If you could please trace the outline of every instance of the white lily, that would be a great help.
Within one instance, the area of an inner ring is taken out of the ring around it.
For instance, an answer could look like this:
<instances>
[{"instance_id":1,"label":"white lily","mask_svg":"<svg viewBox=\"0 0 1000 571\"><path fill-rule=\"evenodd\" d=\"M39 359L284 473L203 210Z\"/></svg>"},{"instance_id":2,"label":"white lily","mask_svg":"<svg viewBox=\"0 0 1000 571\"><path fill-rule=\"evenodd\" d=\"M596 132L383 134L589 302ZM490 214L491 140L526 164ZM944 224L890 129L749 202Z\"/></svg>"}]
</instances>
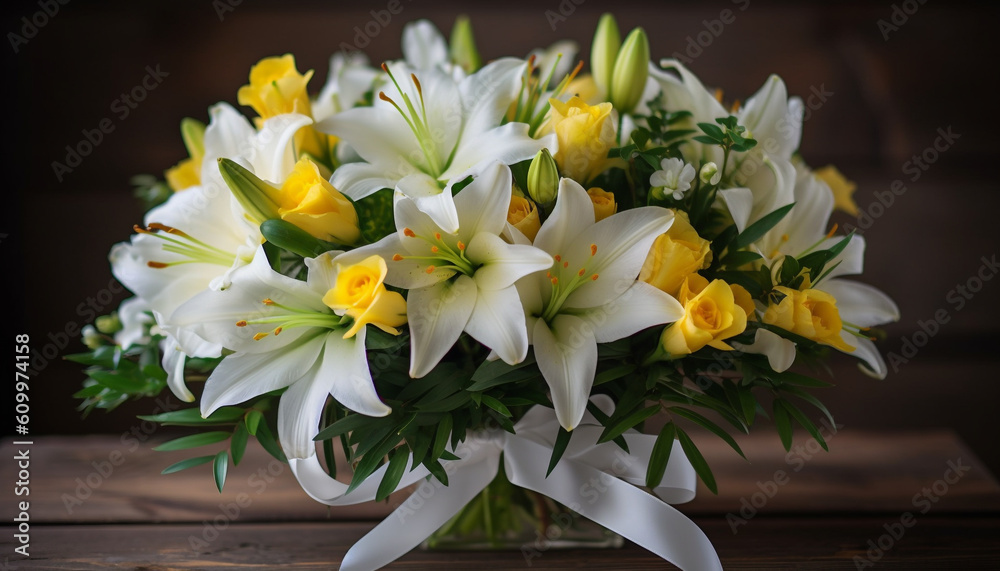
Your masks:
<instances>
[{"instance_id":1,"label":"white lily","mask_svg":"<svg viewBox=\"0 0 1000 571\"><path fill-rule=\"evenodd\" d=\"M460 66L453 65L450 60L448 45L445 39L435 25L426 19L406 23L402 33L402 50L405 62L411 69L420 71L436 69L443 70L460 80L465 75Z\"/></svg>"},{"instance_id":2,"label":"white lily","mask_svg":"<svg viewBox=\"0 0 1000 571\"><path fill-rule=\"evenodd\" d=\"M550 253L556 262L549 273L529 275L517 283L538 365L550 389L558 421L567 430L573 429L582 418L594 379L597 362L597 344L618 340L649 327L677 320L684 315L684 309L676 299L656 288L636 279L654 240L674 222L672 212L661 207L642 207L617 213L595 224L594 205L585 190L575 181L563 177L553 212L538 232L533 245Z\"/></svg>"},{"instance_id":3,"label":"white lily","mask_svg":"<svg viewBox=\"0 0 1000 571\"><path fill-rule=\"evenodd\" d=\"M331 57L327 81L317 97L311 104L313 119L318 122L358 105L363 99L365 93L371 89L380 75L378 70L369 66L368 58L361 51L350 54L338 52Z\"/></svg>"},{"instance_id":4,"label":"white lily","mask_svg":"<svg viewBox=\"0 0 1000 571\"><path fill-rule=\"evenodd\" d=\"M455 343L463 331L492 350L507 363L516 364L525 358L528 346L528 336L515 283L521 277L550 267L553 259L542 250L529 245L507 243L499 237L507 228L506 218L512 192L512 177L509 167L499 162L493 162L454 198L459 223L457 234L450 234L408 199L397 201L394 210L397 232L376 243L345 254L344 259L350 261L375 254L389 260L386 284L408 289L408 318L412 344L410 373L411 377L422 377L432 370Z\"/></svg>"},{"instance_id":5,"label":"white lily","mask_svg":"<svg viewBox=\"0 0 1000 571\"><path fill-rule=\"evenodd\" d=\"M521 123L500 123L517 94L525 62L508 58L495 61L477 72L458 81L440 69L414 70L402 63L386 64L384 68L392 81L371 107L349 109L318 124L319 129L337 136L351 145L366 162L345 164L332 173L331 184L356 201L383 188L392 188L415 201L418 208L429 215L444 232L452 234L458 230L458 218L451 190L453 184L472 174L470 169L486 160L496 160L510 164L531 158L543 147L554 148L555 136L532 139L528 134L528 125Z\"/></svg>"},{"instance_id":6,"label":"white lily","mask_svg":"<svg viewBox=\"0 0 1000 571\"><path fill-rule=\"evenodd\" d=\"M144 218L145 228L139 228L129 243L115 244L110 253L113 275L147 304L162 328L174 326L172 314L182 305L205 289L226 289L233 271L251 261L262 240L256 224L250 222L218 172L217 158L231 157L269 180L284 180L294 164L292 141L295 132L310 121L308 117L291 114L278 116L268 120L257 133L245 118L228 105L220 104L210 109L212 120L206 131L204 140L205 152L201 184L175 193L162 205L149 211ZM164 369L173 374L183 371L183 358L175 354L178 346L187 357L218 357L222 347L172 329L172 340L164 354ZM194 400L181 376L170 377L169 386L177 397L187 401Z\"/></svg>"},{"instance_id":7,"label":"white lily","mask_svg":"<svg viewBox=\"0 0 1000 571\"><path fill-rule=\"evenodd\" d=\"M651 65L651 76L658 81L670 110L686 109L693 115L676 126L698 130L696 124L700 122L715 123L715 119L734 115L747 130L746 136L757 140L757 145L747 153L732 152L727 163L719 146L700 143L689 139L681 148L686 160L694 164L713 162L723 168L721 197L736 193L745 193L751 200L751 222L791 202L795 183L795 173L791 159L800 142L803 110L802 99L788 96L785 84L778 76L772 74L757 93L750 97L742 107L731 112L726 110L712 93L708 91L695 75L676 60L664 60L660 63L665 69L675 71L679 77Z\"/></svg>"},{"instance_id":8,"label":"white lily","mask_svg":"<svg viewBox=\"0 0 1000 571\"><path fill-rule=\"evenodd\" d=\"M841 253L827 264L829 272L821 281L812 283L810 287L831 294L836 300L840 316L848 327L841 331L841 337L846 345L854 349L849 353L863 361L862 371L878 378L884 378L887 373L886 364L872 341L861 333L867 328L896 321L900 318L899 308L887 295L872 286L838 278L863 273L865 242L863 237L855 235ZM764 258L764 263L769 266L779 261L786 255L800 257L814 251L829 249L845 238L824 233L834 208L834 195L827 185L813 175L805 165L797 163L797 181L795 187L795 205L781 221L752 245ZM790 341L769 339L765 334L763 339L759 335L756 344L743 348L750 352L764 353L778 362L790 364L788 357ZM745 194L732 194L726 200L740 232L751 223L750 200ZM813 281L821 276L810 276Z\"/></svg>"},{"instance_id":9,"label":"white lily","mask_svg":"<svg viewBox=\"0 0 1000 571\"><path fill-rule=\"evenodd\" d=\"M236 352L224 358L206 382L201 404L202 414L206 417L221 406L238 404L261 394L287 387L278 404L279 440L288 458L307 458L316 452L312 438L318 433L321 414L328 396L332 396L342 405L362 414L381 417L392 411L378 398L368 367L365 349L366 328L361 327L352 332L352 321L326 305L323 298L337 285L338 267L334 251L305 261L309 271L306 282L284 276L272 270L263 252L258 252L252 263L232 273L232 288L222 291L205 291L183 306L174 317L177 324Z\"/></svg>"}]
</instances>

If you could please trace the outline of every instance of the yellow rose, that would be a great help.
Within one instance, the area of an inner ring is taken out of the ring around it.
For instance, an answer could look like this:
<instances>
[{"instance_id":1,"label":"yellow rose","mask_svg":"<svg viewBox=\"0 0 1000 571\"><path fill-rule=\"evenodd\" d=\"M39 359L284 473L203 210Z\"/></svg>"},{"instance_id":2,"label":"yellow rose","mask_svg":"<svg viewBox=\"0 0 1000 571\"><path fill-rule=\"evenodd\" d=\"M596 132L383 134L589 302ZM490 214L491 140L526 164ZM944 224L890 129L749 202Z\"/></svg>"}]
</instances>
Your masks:
<instances>
[{"instance_id":1,"label":"yellow rose","mask_svg":"<svg viewBox=\"0 0 1000 571\"><path fill-rule=\"evenodd\" d=\"M280 114L291 113L311 114L310 104L306 87L313 73L311 69L304 75L299 73L295 66L294 58L290 53L280 57L269 57L261 60L251 68L249 79L250 83L241 87L238 92L238 103L251 107L265 120Z\"/></svg>"},{"instance_id":2,"label":"yellow rose","mask_svg":"<svg viewBox=\"0 0 1000 571\"><path fill-rule=\"evenodd\" d=\"M736 304L743 308L746 313L748 320L752 321L756 321L756 308L752 296L744 287L738 284L730 284L734 296L734 300Z\"/></svg>"},{"instance_id":3,"label":"yellow rose","mask_svg":"<svg viewBox=\"0 0 1000 571\"><path fill-rule=\"evenodd\" d=\"M684 303L685 313L683 317L664 330L661 340L664 349L672 355L677 356L693 353L707 345L720 350L733 350L723 340L742 333L747 326L747 316L745 310L735 303L732 287L723 280L714 280L698 293Z\"/></svg>"},{"instance_id":4,"label":"yellow rose","mask_svg":"<svg viewBox=\"0 0 1000 571\"><path fill-rule=\"evenodd\" d=\"M666 233L659 236L651 247L638 278L679 299L677 294L682 282L690 275L708 266L711 260L710 242L700 237L690 224L686 213L682 211L674 211L674 222Z\"/></svg>"},{"instance_id":5,"label":"yellow rose","mask_svg":"<svg viewBox=\"0 0 1000 571\"><path fill-rule=\"evenodd\" d=\"M530 200L526 198L512 194L507 216L507 221L525 235L529 240L533 241L540 228L540 218L535 204Z\"/></svg>"},{"instance_id":6,"label":"yellow rose","mask_svg":"<svg viewBox=\"0 0 1000 571\"><path fill-rule=\"evenodd\" d=\"M352 204L321 175L316 164L307 158L302 158L296 164L291 174L279 190L278 213L282 219L297 226L317 238L347 245L355 243L360 236L357 214Z\"/></svg>"},{"instance_id":7,"label":"yellow rose","mask_svg":"<svg viewBox=\"0 0 1000 571\"><path fill-rule=\"evenodd\" d=\"M763 322L777 326L797 335L834 347L845 352L852 352L854 348L846 344L841 337L842 323L836 303L836 299L828 293L813 289L798 291L781 285L773 289L785 296L776 304L772 303L764 313Z\"/></svg>"},{"instance_id":8,"label":"yellow rose","mask_svg":"<svg viewBox=\"0 0 1000 571\"><path fill-rule=\"evenodd\" d=\"M344 310L346 315L354 319L352 326L344 335L344 339L352 337L363 327L369 323L391 334L398 335L398 328L407 322L406 303L401 294L386 289L383 283L387 270L385 260L379 256L372 256L347 267L336 264L337 277L335 285L323 296L323 303L335 310Z\"/></svg>"},{"instance_id":9,"label":"yellow rose","mask_svg":"<svg viewBox=\"0 0 1000 571\"><path fill-rule=\"evenodd\" d=\"M616 213L617 209L614 194L606 191L598 187L593 187L588 189L587 193L593 203L595 212L595 221L600 221Z\"/></svg>"},{"instance_id":10,"label":"yellow rose","mask_svg":"<svg viewBox=\"0 0 1000 571\"><path fill-rule=\"evenodd\" d=\"M607 157L608 150L615 144L616 134L615 117L612 113L612 103L604 102L594 106L587 105L580 97L575 96L565 103L555 99L550 99L552 127L557 136L558 144L558 151L554 157L563 175L582 183L589 181L614 164Z\"/></svg>"}]
</instances>

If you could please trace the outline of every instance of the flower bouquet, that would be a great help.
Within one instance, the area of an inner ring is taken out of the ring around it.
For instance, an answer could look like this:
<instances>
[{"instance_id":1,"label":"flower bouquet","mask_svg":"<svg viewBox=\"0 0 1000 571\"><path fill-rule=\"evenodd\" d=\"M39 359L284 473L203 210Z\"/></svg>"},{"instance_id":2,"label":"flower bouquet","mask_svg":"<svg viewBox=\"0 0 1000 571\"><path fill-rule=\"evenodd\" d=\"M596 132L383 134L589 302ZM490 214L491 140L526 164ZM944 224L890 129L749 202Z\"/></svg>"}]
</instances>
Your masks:
<instances>
[{"instance_id":1,"label":"flower bouquet","mask_svg":"<svg viewBox=\"0 0 1000 571\"><path fill-rule=\"evenodd\" d=\"M308 495L331 506L381 499L421 481L433 494L414 494L349 552L343 568L377 568L425 541L434 546L456 531L477 533L484 546L497 546L525 526L541 535L568 513L581 514L685 569L721 568L711 544L697 527L668 504L691 500L698 478L714 493L716 480L687 430L704 428L744 455L728 430L746 432L759 417L770 416L787 450L796 424L826 447L811 415L829 413L811 391L829 384L790 368L823 361L831 348L858 358L864 371L879 378L887 372L870 327L898 319L898 309L883 292L841 277L862 272L863 239L827 226L834 207L850 207L852 186L831 167L813 172L797 154L804 107L775 75L745 103L726 104L677 61L651 62L647 36L636 28L622 41L613 16L603 16L595 33L587 75L569 41L520 57L481 62L468 20L458 19L449 42L426 20L406 25L402 59L372 67L359 52L333 55L327 82L314 98L290 54L255 64L236 99L257 115L250 121L226 102L210 107L208 124L185 118L180 129L190 157L165 172L165 182L141 177L137 192L150 208L129 242L116 245L110 255L113 274L136 295L83 334L90 352L70 357L87 366L81 407L110 409L133 397L152 397L166 388L195 407L143 418L199 430L160 446L170 450L216 446L217 451L173 464L164 474L210 463L221 491L229 463L240 463L251 436L290 468ZM644 422L659 415L665 423L655 434L643 435ZM346 458L350 473L337 472L337 455Z\"/></svg>"}]
</instances>

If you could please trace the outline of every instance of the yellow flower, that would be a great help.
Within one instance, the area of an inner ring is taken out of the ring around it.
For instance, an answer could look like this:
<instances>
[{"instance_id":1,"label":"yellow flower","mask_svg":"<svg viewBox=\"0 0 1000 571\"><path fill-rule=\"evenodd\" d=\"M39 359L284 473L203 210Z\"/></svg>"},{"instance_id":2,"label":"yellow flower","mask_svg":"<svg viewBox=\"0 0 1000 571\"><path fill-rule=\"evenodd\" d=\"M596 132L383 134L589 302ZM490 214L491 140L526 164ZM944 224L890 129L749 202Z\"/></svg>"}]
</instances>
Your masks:
<instances>
[{"instance_id":1,"label":"yellow flower","mask_svg":"<svg viewBox=\"0 0 1000 571\"><path fill-rule=\"evenodd\" d=\"M785 296L776 304L772 303L764 313L763 322L777 326L797 335L834 347L845 352L852 352L854 348L846 344L841 337L842 323L836 303L836 299L828 293L813 289L795 290L781 285L773 289Z\"/></svg>"},{"instance_id":2,"label":"yellow flower","mask_svg":"<svg viewBox=\"0 0 1000 571\"><path fill-rule=\"evenodd\" d=\"M591 107L579 97L575 96L565 103L553 98L549 100L551 107L551 122L558 141L558 151L554 157L563 175L582 183L587 182L614 164L607 159L608 150L615 144L616 132L615 118L612 112L612 104L607 101Z\"/></svg>"},{"instance_id":3,"label":"yellow flower","mask_svg":"<svg viewBox=\"0 0 1000 571\"><path fill-rule=\"evenodd\" d=\"M165 173L165 178L167 183L174 192L179 191L200 184L201 156L197 160L193 157L181 161L175 166L169 169Z\"/></svg>"},{"instance_id":4,"label":"yellow flower","mask_svg":"<svg viewBox=\"0 0 1000 571\"><path fill-rule=\"evenodd\" d=\"M302 158L296 164L292 172L279 190L278 203L278 215L284 220L297 226L317 238L347 245L355 243L360 236L357 214L352 204L321 175L316 164L307 158Z\"/></svg>"},{"instance_id":5,"label":"yellow flower","mask_svg":"<svg viewBox=\"0 0 1000 571\"><path fill-rule=\"evenodd\" d=\"M616 213L617 209L614 194L598 187L593 187L586 191L594 205L595 215L595 221L600 221Z\"/></svg>"},{"instance_id":6,"label":"yellow flower","mask_svg":"<svg viewBox=\"0 0 1000 571\"><path fill-rule=\"evenodd\" d=\"M855 183L845 178L842 173L832 165L815 170L814 175L820 180L826 183L833 193L834 199L834 207L853 216L859 215L859 209L853 198L856 187Z\"/></svg>"},{"instance_id":7,"label":"yellow flower","mask_svg":"<svg viewBox=\"0 0 1000 571\"><path fill-rule=\"evenodd\" d=\"M722 280L714 280L689 299L680 301L684 304L685 312L683 317L665 329L661 337L661 342L664 349L673 356L687 355L696 351L707 345L720 350L733 350L723 340L742 333L747 326L747 315L744 309L736 304L731 286ZM686 281L699 282L695 279Z\"/></svg>"},{"instance_id":8,"label":"yellow flower","mask_svg":"<svg viewBox=\"0 0 1000 571\"><path fill-rule=\"evenodd\" d=\"M249 79L250 83L241 87L238 92L238 103L252 107L264 121L279 114L292 113L311 115L310 105L306 87L313 73L311 69L304 75L299 73L295 66L294 58L290 53L280 57L269 57L261 60L251 68Z\"/></svg>"},{"instance_id":9,"label":"yellow flower","mask_svg":"<svg viewBox=\"0 0 1000 571\"><path fill-rule=\"evenodd\" d=\"M738 284L729 284L733 292L735 303L744 309L748 320L752 321L756 321L756 308L751 294L742 286Z\"/></svg>"},{"instance_id":10,"label":"yellow flower","mask_svg":"<svg viewBox=\"0 0 1000 571\"><path fill-rule=\"evenodd\" d=\"M679 299L678 291L683 281L690 275L708 266L711 260L710 242L700 237L690 223L687 214L682 211L674 211L675 216L674 221L668 231L657 238L650 250L638 277L639 280L644 281Z\"/></svg>"},{"instance_id":11,"label":"yellow flower","mask_svg":"<svg viewBox=\"0 0 1000 571\"><path fill-rule=\"evenodd\" d=\"M540 221L539 214L535 205L531 200L514 194L512 194L507 216L507 221L525 235L529 240L534 241L536 235L540 228Z\"/></svg>"},{"instance_id":12,"label":"yellow flower","mask_svg":"<svg viewBox=\"0 0 1000 571\"><path fill-rule=\"evenodd\" d=\"M323 298L323 303L334 310L345 310L345 314L355 320L345 335L345 339L352 337L363 327L369 323L393 335L399 335L398 328L407 322L406 303L401 294L386 289L383 282L387 272L386 261L377 254L347 267L336 264L337 277L334 287L327 291Z\"/></svg>"}]
</instances>

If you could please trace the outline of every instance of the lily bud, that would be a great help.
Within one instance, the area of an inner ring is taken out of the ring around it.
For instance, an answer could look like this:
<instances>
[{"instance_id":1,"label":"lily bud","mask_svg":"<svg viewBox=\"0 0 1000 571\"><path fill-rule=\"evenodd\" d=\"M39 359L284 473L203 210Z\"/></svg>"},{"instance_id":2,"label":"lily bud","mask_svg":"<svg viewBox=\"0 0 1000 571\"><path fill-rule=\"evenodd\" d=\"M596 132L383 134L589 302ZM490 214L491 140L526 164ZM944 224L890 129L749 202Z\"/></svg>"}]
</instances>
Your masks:
<instances>
[{"instance_id":1,"label":"lily bud","mask_svg":"<svg viewBox=\"0 0 1000 571\"><path fill-rule=\"evenodd\" d=\"M468 73L472 73L481 67L481 59L476 47L472 27L469 18L463 15L457 18L451 33L450 42L450 57L452 61L460 66Z\"/></svg>"},{"instance_id":2,"label":"lily bud","mask_svg":"<svg viewBox=\"0 0 1000 571\"><path fill-rule=\"evenodd\" d=\"M230 159L219 158L219 166L221 175L250 218L259 223L269 219L280 218L278 198L281 194L277 189L260 179L254 174Z\"/></svg>"},{"instance_id":3,"label":"lily bud","mask_svg":"<svg viewBox=\"0 0 1000 571\"><path fill-rule=\"evenodd\" d=\"M100 335L94 327L94 326L88 324L82 328L82 341L89 349L96 350L104 344Z\"/></svg>"},{"instance_id":4,"label":"lily bud","mask_svg":"<svg viewBox=\"0 0 1000 571\"><path fill-rule=\"evenodd\" d=\"M534 201L547 207L555 201L558 192L559 180L559 173L556 163L548 149L543 148L536 154L529 167L527 183L529 194Z\"/></svg>"},{"instance_id":5,"label":"lily bud","mask_svg":"<svg viewBox=\"0 0 1000 571\"><path fill-rule=\"evenodd\" d=\"M181 123L181 132L183 141L190 157L196 160L200 165L201 159L204 155L204 137L206 129L206 125L198 120L191 118L184 118Z\"/></svg>"},{"instance_id":6,"label":"lily bud","mask_svg":"<svg viewBox=\"0 0 1000 571\"><path fill-rule=\"evenodd\" d=\"M610 97L611 101L619 113L629 113L635 108L644 92L649 72L650 48L647 35L642 28L636 28L630 32L615 61L611 82Z\"/></svg>"},{"instance_id":7,"label":"lily bud","mask_svg":"<svg viewBox=\"0 0 1000 571\"><path fill-rule=\"evenodd\" d=\"M109 335L114 334L122 328L122 324L118 316L117 312L113 312L112 314L98 317L94 322L99 332Z\"/></svg>"},{"instance_id":8,"label":"lily bud","mask_svg":"<svg viewBox=\"0 0 1000 571\"><path fill-rule=\"evenodd\" d=\"M721 174L715 162L707 162L701 168L699 174L699 178L702 184L711 184L713 185L718 184L721 179Z\"/></svg>"},{"instance_id":9,"label":"lily bud","mask_svg":"<svg viewBox=\"0 0 1000 571\"><path fill-rule=\"evenodd\" d=\"M610 89L615 63L621 44L620 33L614 16L608 12L601 16L594 37L591 52L591 71L594 79L601 91L608 93Z\"/></svg>"}]
</instances>

